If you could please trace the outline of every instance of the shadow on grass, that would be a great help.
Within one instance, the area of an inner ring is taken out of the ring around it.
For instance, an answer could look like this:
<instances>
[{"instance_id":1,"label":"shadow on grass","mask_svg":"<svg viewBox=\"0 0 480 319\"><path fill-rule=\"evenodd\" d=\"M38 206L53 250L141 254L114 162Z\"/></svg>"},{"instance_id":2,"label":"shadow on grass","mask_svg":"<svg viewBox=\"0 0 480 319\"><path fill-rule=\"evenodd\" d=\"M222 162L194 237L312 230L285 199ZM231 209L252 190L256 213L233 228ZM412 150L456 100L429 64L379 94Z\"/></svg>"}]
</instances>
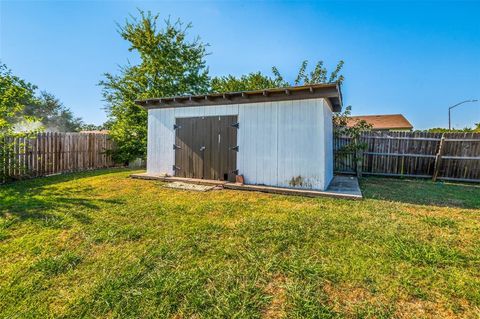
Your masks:
<instances>
[{"instance_id":1,"label":"shadow on grass","mask_svg":"<svg viewBox=\"0 0 480 319\"><path fill-rule=\"evenodd\" d=\"M466 184L447 182L433 182L429 180L369 177L363 177L360 182L364 198L369 199L377 199L407 203L413 204L463 208L470 209L480 209L480 185L476 184Z\"/></svg>"},{"instance_id":2,"label":"shadow on grass","mask_svg":"<svg viewBox=\"0 0 480 319\"><path fill-rule=\"evenodd\" d=\"M61 175L14 182L0 186L0 217L10 217L14 216L22 220L34 220L41 221L44 225L53 227L60 224L69 215L82 224L87 224L91 223L91 218L83 211L88 210L96 210L105 204L122 204L122 201L116 200L95 198L95 187L84 185L60 185L63 183L80 179L108 174L121 171L118 169L103 170Z\"/></svg>"}]
</instances>

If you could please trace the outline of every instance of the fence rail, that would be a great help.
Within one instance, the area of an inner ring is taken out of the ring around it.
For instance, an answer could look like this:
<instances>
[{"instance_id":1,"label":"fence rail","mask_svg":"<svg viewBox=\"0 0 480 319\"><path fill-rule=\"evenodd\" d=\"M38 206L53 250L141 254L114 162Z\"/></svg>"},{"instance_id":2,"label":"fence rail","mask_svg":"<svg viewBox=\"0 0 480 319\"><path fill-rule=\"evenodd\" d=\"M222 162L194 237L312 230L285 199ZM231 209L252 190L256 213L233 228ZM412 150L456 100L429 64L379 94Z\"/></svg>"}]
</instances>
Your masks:
<instances>
[{"instance_id":1,"label":"fence rail","mask_svg":"<svg viewBox=\"0 0 480 319\"><path fill-rule=\"evenodd\" d=\"M52 175L61 173L88 170L115 166L108 151L113 149L113 144L108 135L92 133L88 134L76 133L40 133L30 137L5 137L0 143L0 183L10 180Z\"/></svg>"},{"instance_id":2,"label":"fence rail","mask_svg":"<svg viewBox=\"0 0 480 319\"><path fill-rule=\"evenodd\" d=\"M339 152L342 147L352 142L349 137L336 137L334 142L335 158L335 170L339 173L355 173L360 169L362 174L369 175L398 176L419 177L437 179L480 182L480 133L435 133L413 132L366 132L359 137L359 142L367 144L365 151L358 154L343 154ZM361 157L361 167L357 167L356 156Z\"/></svg>"}]
</instances>

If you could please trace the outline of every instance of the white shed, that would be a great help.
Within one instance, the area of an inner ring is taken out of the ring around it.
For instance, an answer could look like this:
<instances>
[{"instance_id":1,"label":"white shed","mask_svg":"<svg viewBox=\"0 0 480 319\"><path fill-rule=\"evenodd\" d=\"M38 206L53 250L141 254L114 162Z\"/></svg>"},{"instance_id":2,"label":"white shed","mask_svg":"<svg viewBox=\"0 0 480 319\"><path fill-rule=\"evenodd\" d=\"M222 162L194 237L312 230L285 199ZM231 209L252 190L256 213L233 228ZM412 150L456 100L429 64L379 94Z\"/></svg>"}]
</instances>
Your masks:
<instances>
[{"instance_id":1,"label":"white shed","mask_svg":"<svg viewBox=\"0 0 480 319\"><path fill-rule=\"evenodd\" d=\"M338 84L334 83L252 91L149 99L135 102L148 110L148 131L147 174L161 174L180 177L234 181L236 175L242 175L246 184L263 185L292 188L326 190L333 177L333 146L332 113L341 110L341 92Z\"/></svg>"}]
</instances>

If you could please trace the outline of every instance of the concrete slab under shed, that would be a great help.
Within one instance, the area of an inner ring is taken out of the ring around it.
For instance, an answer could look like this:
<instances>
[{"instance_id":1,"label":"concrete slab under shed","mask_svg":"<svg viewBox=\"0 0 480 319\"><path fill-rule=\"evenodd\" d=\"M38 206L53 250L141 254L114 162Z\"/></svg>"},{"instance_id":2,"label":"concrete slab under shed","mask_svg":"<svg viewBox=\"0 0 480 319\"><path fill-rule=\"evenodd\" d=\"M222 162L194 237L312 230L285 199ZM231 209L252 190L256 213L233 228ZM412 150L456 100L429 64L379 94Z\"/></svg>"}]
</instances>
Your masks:
<instances>
[{"instance_id":1,"label":"concrete slab under shed","mask_svg":"<svg viewBox=\"0 0 480 319\"><path fill-rule=\"evenodd\" d=\"M174 181L176 182L171 182L167 184L166 183L166 187L176 189L204 192L212 190L216 188L217 186L208 185L204 185L189 183Z\"/></svg>"},{"instance_id":2,"label":"concrete slab under shed","mask_svg":"<svg viewBox=\"0 0 480 319\"><path fill-rule=\"evenodd\" d=\"M346 194L363 198L359 185L357 177L351 176L340 175L336 175L333 179L328 188L327 187L327 192L337 193L342 194Z\"/></svg>"},{"instance_id":3,"label":"concrete slab under shed","mask_svg":"<svg viewBox=\"0 0 480 319\"><path fill-rule=\"evenodd\" d=\"M185 178L168 176L156 174L140 173L142 174L131 174L132 178L152 180L158 180L168 182L177 182L197 184L202 185L221 186L227 189L238 190L255 191L288 195L292 195L314 197L324 196L329 197L349 199L357 200L363 198L358 182L357 178L352 176L335 176L326 191L311 190L305 189L284 188L260 185L254 185L240 184L222 181Z\"/></svg>"},{"instance_id":4,"label":"concrete slab under shed","mask_svg":"<svg viewBox=\"0 0 480 319\"><path fill-rule=\"evenodd\" d=\"M136 179L157 180L167 182L178 182L191 183L195 184L204 185L221 186L227 183L226 181L213 180L199 179L188 178L176 177L168 176L160 174L154 174L142 173L138 174L133 174L129 176Z\"/></svg>"}]
</instances>

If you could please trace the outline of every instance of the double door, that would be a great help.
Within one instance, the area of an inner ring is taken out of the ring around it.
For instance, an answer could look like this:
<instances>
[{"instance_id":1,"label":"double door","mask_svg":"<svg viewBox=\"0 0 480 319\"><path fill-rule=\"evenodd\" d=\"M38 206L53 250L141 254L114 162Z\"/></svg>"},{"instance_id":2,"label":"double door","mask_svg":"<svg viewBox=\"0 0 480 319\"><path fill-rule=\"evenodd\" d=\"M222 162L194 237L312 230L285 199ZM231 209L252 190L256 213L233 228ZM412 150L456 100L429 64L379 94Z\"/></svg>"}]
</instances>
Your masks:
<instances>
[{"instance_id":1,"label":"double door","mask_svg":"<svg viewBox=\"0 0 480 319\"><path fill-rule=\"evenodd\" d=\"M227 180L234 181L236 172L236 157L238 149L237 142L237 128L238 130L237 116L211 116L205 117L177 118L175 127L176 135L174 149L175 147L175 176L200 179Z\"/></svg>"}]
</instances>

